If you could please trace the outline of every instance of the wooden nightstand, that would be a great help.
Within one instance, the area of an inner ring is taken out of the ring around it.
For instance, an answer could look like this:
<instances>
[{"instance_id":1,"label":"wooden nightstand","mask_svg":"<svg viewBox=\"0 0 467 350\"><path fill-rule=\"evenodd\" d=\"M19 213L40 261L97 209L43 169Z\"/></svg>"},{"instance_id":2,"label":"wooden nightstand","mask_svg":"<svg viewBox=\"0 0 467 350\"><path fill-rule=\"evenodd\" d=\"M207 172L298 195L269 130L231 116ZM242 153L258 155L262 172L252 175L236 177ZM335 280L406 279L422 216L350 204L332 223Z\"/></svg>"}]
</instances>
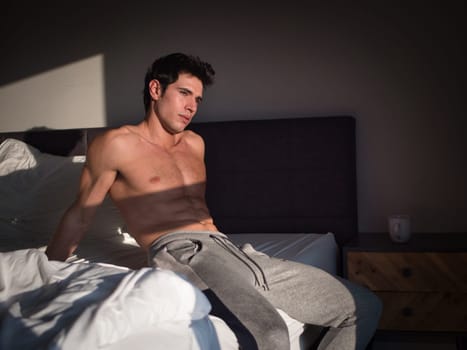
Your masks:
<instances>
[{"instance_id":1,"label":"wooden nightstand","mask_svg":"<svg viewBox=\"0 0 467 350\"><path fill-rule=\"evenodd\" d=\"M378 330L454 332L460 335L467 333L467 233L421 234L414 234L408 243L393 243L387 234L369 233L360 235L343 247L343 275L350 280L363 285L374 291L383 301L383 311Z\"/></svg>"}]
</instances>

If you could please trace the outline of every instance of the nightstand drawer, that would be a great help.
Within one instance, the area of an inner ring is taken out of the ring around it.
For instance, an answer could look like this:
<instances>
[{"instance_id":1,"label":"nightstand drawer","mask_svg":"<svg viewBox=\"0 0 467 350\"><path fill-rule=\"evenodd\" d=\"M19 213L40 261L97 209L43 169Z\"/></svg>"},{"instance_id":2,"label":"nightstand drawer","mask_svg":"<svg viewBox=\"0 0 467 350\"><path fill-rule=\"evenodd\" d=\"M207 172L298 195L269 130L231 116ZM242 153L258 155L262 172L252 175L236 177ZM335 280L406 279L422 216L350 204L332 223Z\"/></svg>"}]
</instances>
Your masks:
<instances>
[{"instance_id":1,"label":"nightstand drawer","mask_svg":"<svg viewBox=\"0 0 467 350\"><path fill-rule=\"evenodd\" d=\"M389 292L376 292L383 302L384 308L378 329L389 330L422 331L456 331L463 332L467 331L467 293L433 293L435 292L423 293Z\"/></svg>"},{"instance_id":2,"label":"nightstand drawer","mask_svg":"<svg viewBox=\"0 0 467 350\"><path fill-rule=\"evenodd\" d=\"M415 252L381 252L351 251L347 254L347 274L349 279L365 286L375 291L415 291L419 292L440 291L467 292L467 253Z\"/></svg>"}]
</instances>

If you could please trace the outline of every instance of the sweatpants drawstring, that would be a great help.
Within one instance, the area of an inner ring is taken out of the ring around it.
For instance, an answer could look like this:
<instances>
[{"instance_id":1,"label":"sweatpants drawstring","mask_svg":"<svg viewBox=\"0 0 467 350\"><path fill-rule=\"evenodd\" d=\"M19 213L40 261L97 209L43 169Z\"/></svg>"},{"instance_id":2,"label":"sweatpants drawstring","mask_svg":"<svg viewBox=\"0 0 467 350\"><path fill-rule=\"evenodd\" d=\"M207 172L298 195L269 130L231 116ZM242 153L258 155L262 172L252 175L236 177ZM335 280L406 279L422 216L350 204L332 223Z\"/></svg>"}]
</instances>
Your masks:
<instances>
[{"instance_id":1,"label":"sweatpants drawstring","mask_svg":"<svg viewBox=\"0 0 467 350\"><path fill-rule=\"evenodd\" d=\"M234 244L227 238L223 236L211 234L210 236L214 241L241 261L251 270L255 278L255 285L260 286L265 290L269 290L269 288L266 277L264 272L257 262L242 250ZM251 264L253 264L260 272L261 276L263 280L263 284L261 285L260 281L255 269Z\"/></svg>"}]
</instances>

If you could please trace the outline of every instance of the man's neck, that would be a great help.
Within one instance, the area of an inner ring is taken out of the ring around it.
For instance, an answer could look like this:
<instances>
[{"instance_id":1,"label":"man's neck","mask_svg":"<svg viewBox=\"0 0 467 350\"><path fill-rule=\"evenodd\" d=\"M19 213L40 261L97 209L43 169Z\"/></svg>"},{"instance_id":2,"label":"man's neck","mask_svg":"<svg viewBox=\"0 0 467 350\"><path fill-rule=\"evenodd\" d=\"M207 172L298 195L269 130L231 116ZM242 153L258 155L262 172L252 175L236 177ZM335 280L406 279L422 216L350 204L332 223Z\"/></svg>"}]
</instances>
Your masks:
<instances>
[{"instance_id":1,"label":"man's neck","mask_svg":"<svg viewBox=\"0 0 467 350\"><path fill-rule=\"evenodd\" d=\"M158 145L163 147L167 149L171 148L179 143L182 137L182 133L174 134L170 133L164 128L156 116L147 116L138 126L138 128L141 132L141 136L145 138L150 142Z\"/></svg>"}]
</instances>

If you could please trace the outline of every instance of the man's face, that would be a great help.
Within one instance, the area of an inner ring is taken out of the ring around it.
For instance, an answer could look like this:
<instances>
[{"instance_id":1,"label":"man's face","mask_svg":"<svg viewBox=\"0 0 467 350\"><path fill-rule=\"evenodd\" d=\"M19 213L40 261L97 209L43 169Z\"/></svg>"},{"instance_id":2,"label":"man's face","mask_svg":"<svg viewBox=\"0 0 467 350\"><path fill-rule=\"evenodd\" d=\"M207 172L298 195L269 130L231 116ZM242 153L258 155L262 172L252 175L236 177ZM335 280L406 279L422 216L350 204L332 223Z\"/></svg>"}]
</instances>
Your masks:
<instances>
[{"instance_id":1,"label":"man's face","mask_svg":"<svg viewBox=\"0 0 467 350\"><path fill-rule=\"evenodd\" d=\"M190 74L184 73L180 73L178 79L173 83L168 85L164 93L159 93L154 106L154 110L162 125L167 131L173 134L182 132L191 121L197 110L198 106L202 99L203 87L202 82L196 77Z\"/></svg>"}]
</instances>

